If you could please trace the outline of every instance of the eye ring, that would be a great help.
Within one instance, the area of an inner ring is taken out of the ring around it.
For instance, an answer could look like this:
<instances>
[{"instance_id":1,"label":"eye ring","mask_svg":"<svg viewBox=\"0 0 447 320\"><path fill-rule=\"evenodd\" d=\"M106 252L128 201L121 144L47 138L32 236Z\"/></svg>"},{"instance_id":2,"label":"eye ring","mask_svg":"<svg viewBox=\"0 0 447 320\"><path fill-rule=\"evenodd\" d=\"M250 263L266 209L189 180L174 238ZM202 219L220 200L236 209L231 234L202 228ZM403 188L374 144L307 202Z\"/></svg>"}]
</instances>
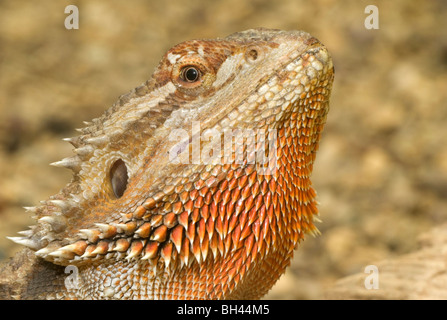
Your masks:
<instances>
[{"instance_id":1,"label":"eye ring","mask_svg":"<svg viewBox=\"0 0 447 320\"><path fill-rule=\"evenodd\" d=\"M190 65L186 66L185 66L181 69L180 76L182 80L188 83L194 83L199 81L202 75L201 74L200 69L194 66Z\"/></svg>"},{"instance_id":2,"label":"eye ring","mask_svg":"<svg viewBox=\"0 0 447 320\"><path fill-rule=\"evenodd\" d=\"M176 62L171 71L171 80L177 89L175 94L181 95L182 99L189 97L195 97L209 92L214 81L216 76L214 70L207 60L200 56L188 56Z\"/></svg>"}]
</instances>

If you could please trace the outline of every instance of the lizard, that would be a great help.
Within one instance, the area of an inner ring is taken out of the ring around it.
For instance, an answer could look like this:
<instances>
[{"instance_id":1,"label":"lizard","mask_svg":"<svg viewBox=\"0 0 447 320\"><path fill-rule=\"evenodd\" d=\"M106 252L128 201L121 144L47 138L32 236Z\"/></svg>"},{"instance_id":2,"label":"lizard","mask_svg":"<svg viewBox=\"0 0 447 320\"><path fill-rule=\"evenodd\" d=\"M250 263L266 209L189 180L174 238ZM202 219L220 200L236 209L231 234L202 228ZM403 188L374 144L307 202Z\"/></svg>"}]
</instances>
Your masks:
<instances>
[{"instance_id":1,"label":"lizard","mask_svg":"<svg viewBox=\"0 0 447 320\"><path fill-rule=\"evenodd\" d=\"M235 33L223 38L184 41L167 51L149 80L118 99L102 116L85 123L78 136L64 139L74 146L74 155L52 164L73 170L73 178L61 191L34 207L25 208L36 218L37 224L9 239L27 247L0 270L0 297L12 299L259 299L267 293L289 266L294 251L307 233L318 233L315 223L318 219L317 199L310 178L329 108L329 101L334 75L332 59L326 47L307 32L258 28Z\"/></svg>"}]
</instances>

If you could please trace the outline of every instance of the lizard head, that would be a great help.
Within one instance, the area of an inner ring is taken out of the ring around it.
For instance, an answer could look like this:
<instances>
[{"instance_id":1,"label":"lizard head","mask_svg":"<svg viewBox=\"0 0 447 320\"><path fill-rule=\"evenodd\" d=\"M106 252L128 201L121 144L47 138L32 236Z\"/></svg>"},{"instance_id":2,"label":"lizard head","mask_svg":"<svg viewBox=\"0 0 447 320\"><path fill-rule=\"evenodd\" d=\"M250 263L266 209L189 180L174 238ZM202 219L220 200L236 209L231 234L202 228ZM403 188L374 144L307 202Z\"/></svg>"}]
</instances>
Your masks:
<instances>
[{"instance_id":1,"label":"lizard head","mask_svg":"<svg viewBox=\"0 0 447 320\"><path fill-rule=\"evenodd\" d=\"M194 40L181 43L169 50L164 56L150 79L121 98L100 117L88 123L79 136L65 139L74 146L74 155L53 164L73 170L73 179L59 193L42 202L40 206L26 208L36 217L37 225L11 239L36 251L36 255L55 264L63 265L138 259L165 266L190 264L193 260L201 264L209 255L215 259L242 245L253 250L253 238L260 242L270 238L267 247L282 237L281 230L290 235L295 245L306 230L314 230L312 218L317 212L314 199L315 195L308 181L328 109L333 70L331 58L323 45L306 32L252 29L215 40ZM239 130L250 134L242 139L246 142L262 136L261 142L271 143L261 152L276 156L278 169L262 174L253 159L259 145L253 150L233 135L230 150L222 147L227 130ZM237 149L245 156L237 161ZM287 218L275 218L276 213ZM251 238L251 244L242 240Z\"/></svg>"}]
</instances>

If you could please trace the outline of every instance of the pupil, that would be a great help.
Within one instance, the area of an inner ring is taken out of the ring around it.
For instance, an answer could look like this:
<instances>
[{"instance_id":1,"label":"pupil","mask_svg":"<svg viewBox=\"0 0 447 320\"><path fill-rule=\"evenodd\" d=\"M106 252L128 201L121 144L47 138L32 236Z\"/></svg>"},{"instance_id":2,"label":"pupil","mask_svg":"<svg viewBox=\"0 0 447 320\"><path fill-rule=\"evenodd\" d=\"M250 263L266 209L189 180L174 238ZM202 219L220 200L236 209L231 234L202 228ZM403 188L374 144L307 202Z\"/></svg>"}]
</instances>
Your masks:
<instances>
[{"instance_id":1,"label":"pupil","mask_svg":"<svg viewBox=\"0 0 447 320\"><path fill-rule=\"evenodd\" d=\"M186 80L187 80L191 82L196 81L198 78L198 71L194 68L191 67L186 70L185 75Z\"/></svg>"}]
</instances>

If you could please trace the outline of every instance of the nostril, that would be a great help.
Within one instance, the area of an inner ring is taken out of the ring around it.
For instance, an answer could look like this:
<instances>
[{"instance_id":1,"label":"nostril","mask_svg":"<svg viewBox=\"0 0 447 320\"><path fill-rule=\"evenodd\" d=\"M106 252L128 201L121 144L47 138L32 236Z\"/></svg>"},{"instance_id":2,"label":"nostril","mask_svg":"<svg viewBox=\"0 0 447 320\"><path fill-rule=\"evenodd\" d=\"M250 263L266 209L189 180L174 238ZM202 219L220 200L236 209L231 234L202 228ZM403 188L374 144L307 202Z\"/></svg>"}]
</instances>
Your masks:
<instances>
[{"instance_id":1,"label":"nostril","mask_svg":"<svg viewBox=\"0 0 447 320\"><path fill-rule=\"evenodd\" d=\"M245 52L245 60L249 63L253 63L263 59L264 57L264 52L261 47L254 45L250 45Z\"/></svg>"},{"instance_id":2,"label":"nostril","mask_svg":"<svg viewBox=\"0 0 447 320\"><path fill-rule=\"evenodd\" d=\"M119 198L122 196L126 189L127 188L128 178L127 168L124 162L120 159L119 158L112 166L110 170L110 179L113 191L116 197Z\"/></svg>"},{"instance_id":3,"label":"nostril","mask_svg":"<svg viewBox=\"0 0 447 320\"><path fill-rule=\"evenodd\" d=\"M247 54L247 56L250 60L255 61L258 57L258 51L254 49L251 49Z\"/></svg>"}]
</instances>

